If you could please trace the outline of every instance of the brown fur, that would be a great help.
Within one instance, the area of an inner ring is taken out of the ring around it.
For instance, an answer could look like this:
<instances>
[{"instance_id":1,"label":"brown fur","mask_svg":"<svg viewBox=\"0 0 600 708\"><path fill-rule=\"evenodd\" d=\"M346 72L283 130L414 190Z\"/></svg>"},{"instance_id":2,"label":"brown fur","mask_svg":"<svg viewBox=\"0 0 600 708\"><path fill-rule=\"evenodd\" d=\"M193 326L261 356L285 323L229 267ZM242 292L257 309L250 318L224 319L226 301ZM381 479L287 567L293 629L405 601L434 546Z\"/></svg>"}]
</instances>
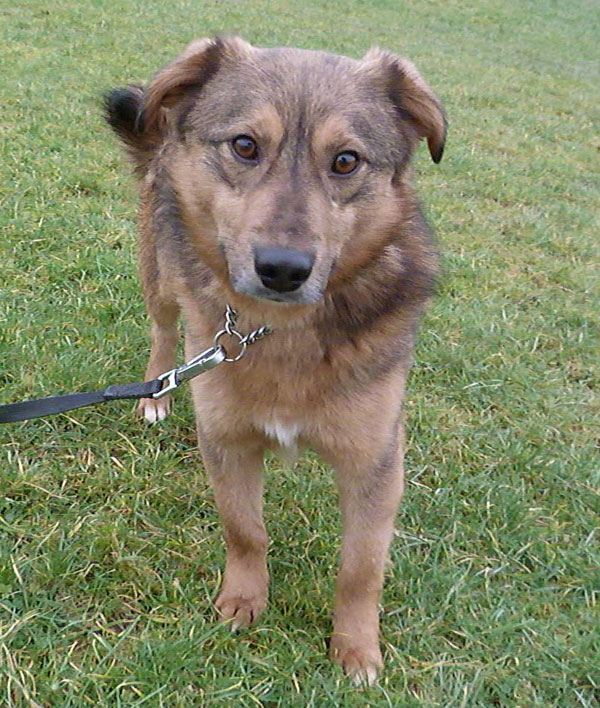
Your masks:
<instances>
[{"instance_id":1,"label":"brown fur","mask_svg":"<svg viewBox=\"0 0 600 708\"><path fill-rule=\"evenodd\" d=\"M293 49L256 49L236 38L195 41L144 89L117 90L107 97L108 120L126 144L142 179L140 270L147 308L153 321L151 354L147 374L150 379L173 366L177 340L176 317L183 315L187 358L206 348L221 327L227 302L239 311L238 328L245 333L268 322L275 333L249 348L246 357L234 365L223 365L195 379L192 385L200 445L222 521L227 549L227 566L216 608L236 626L252 623L267 603L266 534L262 518L262 459L265 448L274 445L273 434L294 433L300 444L315 447L335 468L343 519L342 557L337 586L331 655L353 678L372 681L380 664L377 608L396 511L403 490L403 393L418 324L432 290L438 259L409 179L409 160L419 138L426 138L434 161L442 159L446 125L440 103L409 61L380 50L372 50L361 60ZM268 299L253 270L253 249L259 245L300 249L316 256L312 273L301 289L281 297L285 305ZM252 136L259 146L261 158L254 165L242 164L232 153L230 142L239 134ZM357 152L362 162L356 173L344 178L329 172L336 153L350 150ZM140 409L150 421L166 416L168 402L144 400Z\"/></svg>"}]
</instances>

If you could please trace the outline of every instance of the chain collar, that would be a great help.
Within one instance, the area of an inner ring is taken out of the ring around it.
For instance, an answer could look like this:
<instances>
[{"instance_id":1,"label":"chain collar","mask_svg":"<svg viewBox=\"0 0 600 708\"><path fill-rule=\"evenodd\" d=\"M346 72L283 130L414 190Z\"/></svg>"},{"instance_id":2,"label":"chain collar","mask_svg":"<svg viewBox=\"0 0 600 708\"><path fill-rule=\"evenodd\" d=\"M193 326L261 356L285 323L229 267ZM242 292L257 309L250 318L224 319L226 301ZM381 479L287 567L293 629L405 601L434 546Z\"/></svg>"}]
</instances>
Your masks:
<instances>
[{"instance_id":1,"label":"chain collar","mask_svg":"<svg viewBox=\"0 0 600 708\"><path fill-rule=\"evenodd\" d=\"M237 315L236 311L228 304L225 314L225 323L224 328L218 331L214 338L212 346L181 366L159 375L158 379L166 382L161 390L151 396L155 399L162 398L180 385L183 381L188 380L224 362L231 363L239 361L246 353L247 347L272 332L271 326L265 325L243 336L235 327ZM225 347L219 342L226 336L237 340L240 350L236 356L230 357Z\"/></svg>"},{"instance_id":2,"label":"chain collar","mask_svg":"<svg viewBox=\"0 0 600 708\"><path fill-rule=\"evenodd\" d=\"M237 339L240 350L238 354L234 357L229 357L227 355L223 361L231 363L238 361L244 356L248 345L252 344L267 335L273 332L269 325L264 325L244 336L240 332L235 329L237 313L228 303L225 315L225 327L216 334L213 341L213 345L215 349L219 348L219 342L223 336L228 336Z\"/></svg>"}]
</instances>

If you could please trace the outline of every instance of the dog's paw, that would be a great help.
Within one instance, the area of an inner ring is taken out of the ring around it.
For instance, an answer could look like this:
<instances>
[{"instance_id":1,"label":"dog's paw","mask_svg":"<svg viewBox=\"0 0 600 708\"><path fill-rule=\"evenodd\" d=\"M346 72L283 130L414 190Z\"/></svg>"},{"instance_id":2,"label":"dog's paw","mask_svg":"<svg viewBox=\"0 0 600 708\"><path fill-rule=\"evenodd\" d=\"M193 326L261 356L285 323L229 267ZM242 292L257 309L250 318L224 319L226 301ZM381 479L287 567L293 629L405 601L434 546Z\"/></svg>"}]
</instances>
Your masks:
<instances>
[{"instance_id":1,"label":"dog's paw","mask_svg":"<svg viewBox=\"0 0 600 708\"><path fill-rule=\"evenodd\" d=\"M380 649L377 641L373 644L358 640L352 641L351 637L338 634L333 635L330 646L330 657L332 661L342 666L345 674L356 686L370 686L376 682L379 669L383 666Z\"/></svg>"},{"instance_id":2,"label":"dog's paw","mask_svg":"<svg viewBox=\"0 0 600 708\"><path fill-rule=\"evenodd\" d=\"M231 621L231 629L235 632L240 628L252 625L256 620L259 615L265 608L267 604L267 595L258 594L248 597L243 596L239 594L230 594L222 592L218 597L215 603L216 608L220 616L223 621Z\"/></svg>"},{"instance_id":3,"label":"dog's paw","mask_svg":"<svg viewBox=\"0 0 600 708\"><path fill-rule=\"evenodd\" d=\"M165 397L158 399L145 398L141 399L136 408L136 414L144 419L149 425L164 420L169 414L171 410L171 404L170 395L165 396Z\"/></svg>"}]
</instances>

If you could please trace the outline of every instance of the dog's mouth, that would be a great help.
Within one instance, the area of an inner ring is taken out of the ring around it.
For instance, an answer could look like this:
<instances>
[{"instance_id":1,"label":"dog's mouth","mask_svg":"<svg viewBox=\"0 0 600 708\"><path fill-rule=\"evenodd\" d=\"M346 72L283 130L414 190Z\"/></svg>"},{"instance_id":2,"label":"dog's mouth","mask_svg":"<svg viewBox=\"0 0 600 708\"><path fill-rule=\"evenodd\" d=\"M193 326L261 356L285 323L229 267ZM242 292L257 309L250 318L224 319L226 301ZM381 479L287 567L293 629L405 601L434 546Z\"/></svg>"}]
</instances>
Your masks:
<instances>
[{"instance_id":1,"label":"dog's mouth","mask_svg":"<svg viewBox=\"0 0 600 708\"><path fill-rule=\"evenodd\" d=\"M320 288L316 288L309 283L291 292L280 292L270 289L253 279L248 282L244 277L236 282L232 281L233 288L237 292L251 297L259 301L272 303L278 305L306 305L315 304L319 302L324 298Z\"/></svg>"},{"instance_id":2,"label":"dog's mouth","mask_svg":"<svg viewBox=\"0 0 600 708\"><path fill-rule=\"evenodd\" d=\"M271 302L276 304L287 305L292 304L296 301L278 294L273 294L267 293L263 295L253 295L253 297L258 300Z\"/></svg>"}]
</instances>

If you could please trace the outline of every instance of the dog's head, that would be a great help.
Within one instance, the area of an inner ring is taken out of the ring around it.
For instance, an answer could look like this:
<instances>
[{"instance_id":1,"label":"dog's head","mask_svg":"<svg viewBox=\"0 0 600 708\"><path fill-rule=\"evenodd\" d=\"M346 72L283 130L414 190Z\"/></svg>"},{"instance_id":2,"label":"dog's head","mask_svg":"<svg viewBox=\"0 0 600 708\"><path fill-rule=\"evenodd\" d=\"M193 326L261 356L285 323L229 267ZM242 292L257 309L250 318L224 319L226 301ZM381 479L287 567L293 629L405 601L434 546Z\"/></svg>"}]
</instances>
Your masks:
<instances>
[{"instance_id":1,"label":"dog's head","mask_svg":"<svg viewBox=\"0 0 600 708\"><path fill-rule=\"evenodd\" d=\"M420 138L426 138L433 161L441 161L447 126L440 103L410 61L374 48L359 61L322 52L291 49L257 49L238 38L193 41L177 59L158 73L145 89L134 87L112 92L107 99L108 120L128 146L141 172L161 170L171 181L188 237L194 241L207 263L239 293L277 302L307 304L319 302L328 287L347 277L380 250L398 224L407 187L404 177L414 148Z\"/></svg>"}]
</instances>

